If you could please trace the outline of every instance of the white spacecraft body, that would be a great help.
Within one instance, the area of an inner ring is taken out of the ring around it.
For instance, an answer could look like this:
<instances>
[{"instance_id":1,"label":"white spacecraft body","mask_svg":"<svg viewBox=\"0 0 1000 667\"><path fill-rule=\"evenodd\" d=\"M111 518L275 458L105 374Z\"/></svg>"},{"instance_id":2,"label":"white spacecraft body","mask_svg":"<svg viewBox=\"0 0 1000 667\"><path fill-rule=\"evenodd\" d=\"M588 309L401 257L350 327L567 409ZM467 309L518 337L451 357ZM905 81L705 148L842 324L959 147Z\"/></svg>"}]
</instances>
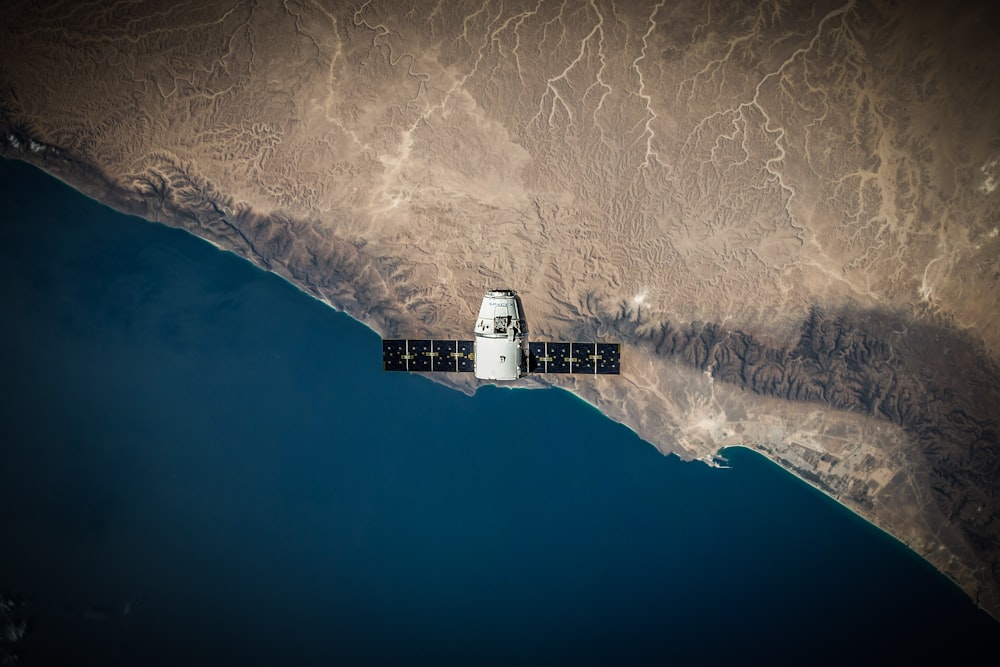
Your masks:
<instances>
[{"instance_id":1,"label":"white spacecraft body","mask_svg":"<svg viewBox=\"0 0 1000 667\"><path fill-rule=\"evenodd\" d=\"M477 378L485 380L515 380L522 376L524 368L523 364L526 327L518 307L515 290L507 289L494 289L487 292L484 296L474 330L474 373Z\"/></svg>"}]
</instances>

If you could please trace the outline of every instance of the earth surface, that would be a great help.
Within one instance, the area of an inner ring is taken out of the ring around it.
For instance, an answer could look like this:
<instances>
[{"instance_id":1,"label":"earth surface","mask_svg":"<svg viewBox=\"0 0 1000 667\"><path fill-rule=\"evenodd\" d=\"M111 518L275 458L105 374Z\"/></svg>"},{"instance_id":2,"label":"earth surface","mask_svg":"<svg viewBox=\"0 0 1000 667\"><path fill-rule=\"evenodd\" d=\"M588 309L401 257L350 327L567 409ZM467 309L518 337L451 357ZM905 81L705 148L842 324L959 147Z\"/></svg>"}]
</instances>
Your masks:
<instances>
[{"instance_id":1,"label":"earth surface","mask_svg":"<svg viewBox=\"0 0 1000 667\"><path fill-rule=\"evenodd\" d=\"M523 299L531 338L622 342L621 377L534 376L520 383L561 385L668 454L710 462L721 447L740 445L756 449L901 540L958 583L983 609L1000 618L1000 140L1000 43L986 3L626 1L308 2L277 3L15 2L0 16L0 152L39 166L110 206L184 229L256 263L388 337L467 337L485 289L514 287ZM433 378L468 393L477 387L467 376Z\"/></svg>"}]
</instances>

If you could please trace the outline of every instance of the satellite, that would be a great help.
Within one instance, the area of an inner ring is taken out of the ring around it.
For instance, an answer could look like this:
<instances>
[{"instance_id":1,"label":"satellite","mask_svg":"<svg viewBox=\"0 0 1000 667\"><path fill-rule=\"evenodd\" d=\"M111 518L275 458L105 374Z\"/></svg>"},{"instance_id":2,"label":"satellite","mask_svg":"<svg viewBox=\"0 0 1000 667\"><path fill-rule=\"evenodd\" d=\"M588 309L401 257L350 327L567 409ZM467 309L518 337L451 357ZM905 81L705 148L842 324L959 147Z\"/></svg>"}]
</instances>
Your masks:
<instances>
[{"instance_id":1,"label":"satellite","mask_svg":"<svg viewBox=\"0 0 1000 667\"><path fill-rule=\"evenodd\" d=\"M478 380L511 381L530 373L547 373L589 375L620 374L620 344L595 342L544 342L527 340L527 329L515 290L493 289L486 292L473 330L474 340L440 339L383 339L383 368L387 371L432 372L473 372Z\"/></svg>"}]
</instances>

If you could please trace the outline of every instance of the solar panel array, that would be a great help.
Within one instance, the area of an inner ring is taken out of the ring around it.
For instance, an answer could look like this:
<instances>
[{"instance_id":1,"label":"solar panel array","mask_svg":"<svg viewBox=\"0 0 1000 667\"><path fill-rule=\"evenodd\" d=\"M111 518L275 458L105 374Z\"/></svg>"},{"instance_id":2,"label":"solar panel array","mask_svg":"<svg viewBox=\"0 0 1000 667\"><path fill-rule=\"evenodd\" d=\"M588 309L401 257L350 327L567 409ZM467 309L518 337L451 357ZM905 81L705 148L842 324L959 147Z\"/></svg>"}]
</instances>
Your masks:
<instances>
[{"instance_id":1,"label":"solar panel array","mask_svg":"<svg viewBox=\"0 0 1000 667\"><path fill-rule=\"evenodd\" d=\"M614 343L572 342L543 342L529 341L528 371L535 373L609 374L620 374L620 344Z\"/></svg>"},{"instance_id":2,"label":"solar panel array","mask_svg":"<svg viewBox=\"0 0 1000 667\"><path fill-rule=\"evenodd\" d=\"M528 343L527 373L583 374L620 374L621 351L618 343L570 342L545 342L533 341ZM433 372L474 372L474 342L470 340L383 339L383 368L387 371Z\"/></svg>"},{"instance_id":3,"label":"solar panel array","mask_svg":"<svg viewBox=\"0 0 1000 667\"><path fill-rule=\"evenodd\" d=\"M470 340L393 339L395 340L383 340L383 366L386 371L450 372L473 372L473 357L474 343Z\"/></svg>"}]
</instances>

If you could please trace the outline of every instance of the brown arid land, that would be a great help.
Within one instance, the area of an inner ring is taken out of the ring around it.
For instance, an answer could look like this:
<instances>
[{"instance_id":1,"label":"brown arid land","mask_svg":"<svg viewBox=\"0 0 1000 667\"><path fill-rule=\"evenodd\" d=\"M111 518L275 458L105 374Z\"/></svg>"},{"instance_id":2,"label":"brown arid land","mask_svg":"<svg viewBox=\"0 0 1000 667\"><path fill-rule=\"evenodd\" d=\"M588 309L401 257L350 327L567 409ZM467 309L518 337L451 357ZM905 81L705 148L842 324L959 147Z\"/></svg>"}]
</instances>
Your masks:
<instances>
[{"instance_id":1,"label":"brown arid land","mask_svg":"<svg viewBox=\"0 0 1000 667\"><path fill-rule=\"evenodd\" d=\"M0 153L31 162L116 208L184 229L250 260L387 336L468 337L484 289L503 286L519 290L533 338L618 340L624 345L621 377L535 377L524 384L557 384L585 399L666 453L709 462L722 446L742 445L757 450L903 541L958 583L986 611L1000 619L1000 99L1000 42L986 3L612 1L608 0L196 2L32 2L9 5L0 16ZM476 387L465 375L434 378L469 393Z\"/></svg>"}]
</instances>

